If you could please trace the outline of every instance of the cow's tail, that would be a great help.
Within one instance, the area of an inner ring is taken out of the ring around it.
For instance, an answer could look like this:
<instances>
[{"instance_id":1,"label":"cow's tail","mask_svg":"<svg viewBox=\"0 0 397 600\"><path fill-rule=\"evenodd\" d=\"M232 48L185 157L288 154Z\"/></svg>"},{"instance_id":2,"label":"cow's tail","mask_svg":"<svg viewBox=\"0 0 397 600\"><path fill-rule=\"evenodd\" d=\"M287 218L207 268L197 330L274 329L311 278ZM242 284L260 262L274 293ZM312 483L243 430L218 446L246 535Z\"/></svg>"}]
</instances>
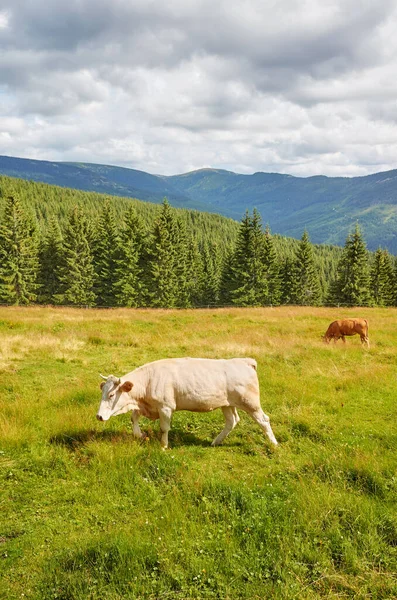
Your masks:
<instances>
[{"instance_id":1,"label":"cow's tail","mask_svg":"<svg viewBox=\"0 0 397 600\"><path fill-rule=\"evenodd\" d=\"M246 362L255 370L257 370L257 361L255 359L251 358L246 358Z\"/></svg>"},{"instance_id":2,"label":"cow's tail","mask_svg":"<svg viewBox=\"0 0 397 600\"><path fill-rule=\"evenodd\" d=\"M364 320L366 324L367 331L367 335L368 337L369 329L369 324L367 319L364 319Z\"/></svg>"}]
</instances>

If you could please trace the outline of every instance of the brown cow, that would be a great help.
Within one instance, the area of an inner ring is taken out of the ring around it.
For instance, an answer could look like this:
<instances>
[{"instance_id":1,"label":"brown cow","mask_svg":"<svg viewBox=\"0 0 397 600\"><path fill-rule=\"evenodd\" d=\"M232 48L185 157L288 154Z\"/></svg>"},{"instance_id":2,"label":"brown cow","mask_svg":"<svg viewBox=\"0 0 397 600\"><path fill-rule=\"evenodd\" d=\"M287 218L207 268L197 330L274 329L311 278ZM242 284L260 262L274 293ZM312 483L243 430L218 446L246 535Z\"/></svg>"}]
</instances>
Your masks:
<instances>
[{"instance_id":1,"label":"brown cow","mask_svg":"<svg viewBox=\"0 0 397 600\"><path fill-rule=\"evenodd\" d=\"M344 319L335 321L330 324L323 338L326 343L329 343L332 338L335 342L341 338L345 344L345 336L352 336L356 334L360 334L361 343L366 344L369 348L368 325L368 320L360 318L356 319Z\"/></svg>"}]
</instances>

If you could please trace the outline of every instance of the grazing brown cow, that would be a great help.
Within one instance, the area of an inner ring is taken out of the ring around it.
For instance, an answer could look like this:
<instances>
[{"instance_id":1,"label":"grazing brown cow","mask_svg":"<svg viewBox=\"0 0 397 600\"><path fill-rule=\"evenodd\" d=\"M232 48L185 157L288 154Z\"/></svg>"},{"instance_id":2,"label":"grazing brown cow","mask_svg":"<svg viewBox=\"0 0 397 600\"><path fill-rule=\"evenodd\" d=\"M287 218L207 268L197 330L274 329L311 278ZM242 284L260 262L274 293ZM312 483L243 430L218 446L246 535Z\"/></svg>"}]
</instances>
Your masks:
<instances>
[{"instance_id":1,"label":"grazing brown cow","mask_svg":"<svg viewBox=\"0 0 397 600\"><path fill-rule=\"evenodd\" d=\"M345 344L345 336L352 336L356 334L360 334L361 343L366 344L369 348L368 326L368 322L366 319L358 318L352 319L344 319L335 321L330 324L323 338L326 343L329 343L332 338L335 342L341 338Z\"/></svg>"}]
</instances>

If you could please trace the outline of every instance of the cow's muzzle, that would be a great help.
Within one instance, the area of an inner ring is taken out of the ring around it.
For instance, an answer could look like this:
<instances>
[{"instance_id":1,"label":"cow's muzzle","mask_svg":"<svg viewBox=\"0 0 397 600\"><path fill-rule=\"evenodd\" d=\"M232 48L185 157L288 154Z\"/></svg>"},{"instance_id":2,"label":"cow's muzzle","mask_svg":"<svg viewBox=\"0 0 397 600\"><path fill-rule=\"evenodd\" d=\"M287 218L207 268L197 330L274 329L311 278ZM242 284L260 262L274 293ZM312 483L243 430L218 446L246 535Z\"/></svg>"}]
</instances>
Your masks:
<instances>
[{"instance_id":1,"label":"cow's muzzle","mask_svg":"<svg viewBox=\"0 0 397 600\"><path fill-rule=\"evenodd\" d=\"M96 416L97 420L102 421L104 421L103 417L101 415L97 414Z\"/></svg>"}]
</instances>

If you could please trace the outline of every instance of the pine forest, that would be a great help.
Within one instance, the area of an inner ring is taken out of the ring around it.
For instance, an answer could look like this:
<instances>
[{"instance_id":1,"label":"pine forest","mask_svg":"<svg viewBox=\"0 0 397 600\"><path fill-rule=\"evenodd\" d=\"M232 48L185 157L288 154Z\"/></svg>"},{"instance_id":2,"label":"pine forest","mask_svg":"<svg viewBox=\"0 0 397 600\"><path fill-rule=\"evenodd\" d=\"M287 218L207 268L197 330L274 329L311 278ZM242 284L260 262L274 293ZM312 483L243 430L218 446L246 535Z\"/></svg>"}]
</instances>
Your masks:
<instances>
[{"instance_id":1,"label":"pine forest","mask_svg":"<svg viewBox=\"0 0 397 600\"><path fill-rule=\"evenodd\" d=\"M243 214L240 223L218 215L171 207L166 198L161 205L89 192L85 192L0 176L0 304L47 304L108 307L144 307L177 308L227 306L276 306L282 304L306 305L393 306L397 304L397 266L395 257L380 247L374 254L367 251L363 232L356 223L347 238L344 248L311 244L309 231L303 230L300 241L273 234L257 210Z\"/></svg>"}]
</instances>

